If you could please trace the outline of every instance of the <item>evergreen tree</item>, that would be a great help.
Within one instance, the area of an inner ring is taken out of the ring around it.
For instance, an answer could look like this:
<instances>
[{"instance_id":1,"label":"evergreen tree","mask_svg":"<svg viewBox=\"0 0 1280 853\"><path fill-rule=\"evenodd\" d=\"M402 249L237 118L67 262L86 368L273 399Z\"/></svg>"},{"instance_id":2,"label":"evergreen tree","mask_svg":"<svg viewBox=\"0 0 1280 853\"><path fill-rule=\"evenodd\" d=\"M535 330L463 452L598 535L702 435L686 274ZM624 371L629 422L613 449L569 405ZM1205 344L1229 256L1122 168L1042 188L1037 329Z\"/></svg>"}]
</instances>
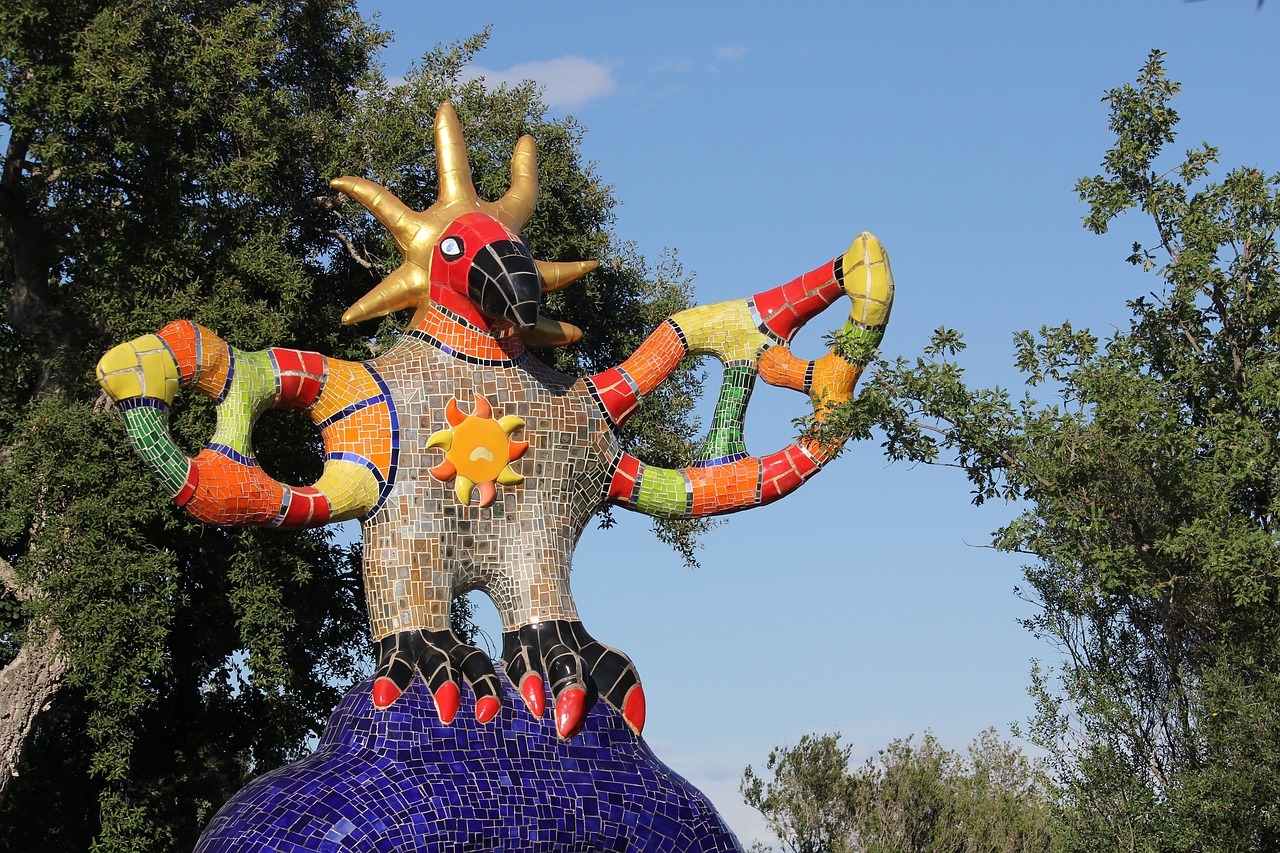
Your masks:
<instances>
[{"instance_id":1,"label":"evergreen tree","mask_svg":"<svg viewBox=\"0 0 1280 853\"><path fill-rule=\"evenodd\" d=\"M671 264L654 270L610 233L614 200L576 151L583 130L571 120L550 120L532 85L488 91L460 73L485 36L429 52L402 85L388 84L375 63L385 37L345 0L59 0L15 0L0 9L0 118L6 150L0 182L0 659L0 706L0 849L40 850L189 850L206 820L245 780L303 752L341 694L369 665L358 551L325 530L295 532L206 529L182 517L146 472L97 390L92 366L107 348L185 316L214 329L237 347L291 346L358 360L395 329L343 328L338 317L392 264L393 248L381 229L327 186L334 175L358 174L389 185L408 202L424 208L435 192L430 120L443 97L453 97L467 131L478 188L488 198L504 191L511 146L522 132L538 139L543 192L528 234L540 258L601 258L605 268L551 310L588 331L583 345L556 355L563 368L599 369L620 359L651 325L687 303L688 285ZM311 483L322 467L318 436L304 416L269 412L255 432L255 445L272 476ZM657 464L672 464L691 449L691 374L685 373L630 437ZM212 406L188 394L174 410L173 433L192 454L212 433ZM688 554L690 529L664 533Z\"/></svg>"}]
</instances>

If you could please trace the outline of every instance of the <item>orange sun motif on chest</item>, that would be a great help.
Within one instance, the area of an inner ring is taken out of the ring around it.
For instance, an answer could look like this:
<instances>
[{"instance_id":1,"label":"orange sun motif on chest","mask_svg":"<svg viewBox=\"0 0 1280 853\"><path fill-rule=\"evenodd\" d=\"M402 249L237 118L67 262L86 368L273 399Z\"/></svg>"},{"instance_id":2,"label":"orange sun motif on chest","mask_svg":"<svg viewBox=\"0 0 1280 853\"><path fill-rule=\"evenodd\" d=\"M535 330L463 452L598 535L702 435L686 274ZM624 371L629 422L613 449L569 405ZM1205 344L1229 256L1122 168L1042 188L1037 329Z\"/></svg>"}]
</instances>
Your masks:
<instances>
[{"instance_id":1,"label":"orange sun motif on chest","mask_svg":"<svg viewBox=\"0 0 1280 853\"><path fill-rule=\"evenodd\" d=\"M524 477L510 467L510 463L520 458L528 448L528 443L511 439L511 434L525 425L523 419L510 415L495 420L491 405L485 397L476 394L473 414L463 415L454 397L446 405L445 415L451 427L435 432L427 441L427 448L442 448L445 452L445 460L430 470L430 475L443 482L455 480L455 492L462 505L470 505L475 494L481 507L488 507L496 497L496 484L515 485L523 482Z\"/></svg>"}]
</instances>

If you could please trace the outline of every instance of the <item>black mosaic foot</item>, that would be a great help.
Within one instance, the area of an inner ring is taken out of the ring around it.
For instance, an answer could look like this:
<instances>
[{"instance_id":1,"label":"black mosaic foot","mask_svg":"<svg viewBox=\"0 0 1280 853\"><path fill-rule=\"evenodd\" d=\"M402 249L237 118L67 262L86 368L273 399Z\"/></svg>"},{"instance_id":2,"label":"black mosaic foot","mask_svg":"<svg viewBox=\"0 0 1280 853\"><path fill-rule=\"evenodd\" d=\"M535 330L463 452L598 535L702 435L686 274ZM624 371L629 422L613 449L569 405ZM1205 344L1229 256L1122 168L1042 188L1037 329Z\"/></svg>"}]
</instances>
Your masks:
<instances>
[{"instance_id":1,"label":"black mosaic foot","mask_svg":"<svg viewBox=\"0 0 1280 853\"><path fill-rule=\"evenodd\" d=\"M482 723L492 720L501 708L501 692L498 680L488 656L476 648L463 643L450 630L438 631L412 630L384 637L378 644L378 666L372 691L374 705L379 708L388 708L408 689L415 671L421 673L436 702L439 719L446 724L451 723L459 710L461 696L458 681L459 675L471 687L476 697L476 717Z\"/></svg>"},{"instance_id":2,"label":"black mosaic foot","mask_svg":"<svg viewBox=\"0 0 1280 853\"><path fill-rule=\"evenodd\" d=\"M545 710L546 690L542 677L545 671L555 702L556 728L561 737L570 738L580 730L592 705L600 698L620 712L630 727L638 734L643 728L645 717L645 698L635 667L625 654L593 639L579 621L555 620L529 625L504 633L503 657L509 676L517 686L526 705L535 716L541 717Z\"/></svg>"}]
</instances>

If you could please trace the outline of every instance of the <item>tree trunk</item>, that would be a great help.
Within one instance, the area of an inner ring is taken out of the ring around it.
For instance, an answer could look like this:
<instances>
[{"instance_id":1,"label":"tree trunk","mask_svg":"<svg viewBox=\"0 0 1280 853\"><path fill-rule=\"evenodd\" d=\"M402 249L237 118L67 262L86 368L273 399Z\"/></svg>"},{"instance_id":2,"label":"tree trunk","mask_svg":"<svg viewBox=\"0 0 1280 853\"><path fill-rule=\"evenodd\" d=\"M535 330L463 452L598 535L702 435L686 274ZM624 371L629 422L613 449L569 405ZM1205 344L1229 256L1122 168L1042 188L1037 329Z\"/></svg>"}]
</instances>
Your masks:
<instances>
[{"instance_id":1,"label":"tree trunk","mask_svg":"<svg viewBox=\"0 0 1280 853\"><path fill-rule=\"evenodd\" d=\"M0 803L4 800L11 782L18 775L24 747L37 715L47 708L62 685L68 667L65 656L57 649L58 633L53 630L37 631L33 625L28 630L25 642L16 657L0 671ZM19 582L11 565L0 557L0 580L22 601L35 594Z\"/></svg>"}]
</instances>

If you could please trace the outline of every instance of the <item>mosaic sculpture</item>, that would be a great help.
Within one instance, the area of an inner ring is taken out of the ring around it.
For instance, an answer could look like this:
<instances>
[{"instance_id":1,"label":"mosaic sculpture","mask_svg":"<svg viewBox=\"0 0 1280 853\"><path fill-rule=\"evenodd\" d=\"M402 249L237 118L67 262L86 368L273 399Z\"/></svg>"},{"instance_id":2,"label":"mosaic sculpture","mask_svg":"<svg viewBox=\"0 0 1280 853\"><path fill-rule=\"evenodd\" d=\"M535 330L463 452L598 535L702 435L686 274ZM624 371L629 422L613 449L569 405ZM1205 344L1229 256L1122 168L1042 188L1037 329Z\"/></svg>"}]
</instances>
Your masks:
<instances>
[{"instance_id":1,"label":"mosaic sculpture","mask_svg":"<svg viewBox=\"0 0 1280 853\"><path fill-rule=\"evenodd\" d=\"M481 725L495 718L503 704L503 687L488 656L449 631L449 602L460 593L480 589L493 600L502 620L505 670L531 714L544 717L549 685L558 737L572 739L598 696L638 734L645 722L645 696L628 656L588 635L574 605L568 578L573 548L589 519L608 503L657 517L686 518L730 513L769 503L796 489L833 457L836 448L803 439L765 457L748 455L743 438L745 411L756 378L809 394L819 421L827 405L850 398L862 368L834 351L812 362L793 356L788 345L803 324L844 295L853 309L839 336L869 353L881 341L894 293L887 255L872 234L861 234L846 253L786 284L747 298L684 310L663 322L622 365L579 379L548 368L525 349L570 344L582 335L577 328L540 315L540 294L565 287L597 264L536 262L519 232L533 210L538 189L532 138L521 138L511 160L512 189L497 202L481 201L476 194L457 116L446 102L435 119L440 198L426 211L413 211L385 188L359 177L338 177L331 185L364 205L393 235L404 263L342 316L349 325L413 307L411 324L388 351L359 364L286 348L238 351L205 327L183 320L110 350L98 365L99 381L121 411L134 445L180 506L197 519L213 525L306 528L348 519L363 519L365 590L378 663L370 694L375 709L391 709L420 674L432 695L440 722L453 722L461 703L460 680L475 694L474 716ZM614 433L685 357L708 355L723 361L724 379L701 461L681 471L651 466L620 449ZM311 486L287 485L270 478L256 462L250 436L256 418L270 408L304 409L320 431L325 449L324 474ZM192 460L168 433L168 408L180 388L193 389L217 401L217 427L209 444Z\"/></svg>"}]
</instances>

